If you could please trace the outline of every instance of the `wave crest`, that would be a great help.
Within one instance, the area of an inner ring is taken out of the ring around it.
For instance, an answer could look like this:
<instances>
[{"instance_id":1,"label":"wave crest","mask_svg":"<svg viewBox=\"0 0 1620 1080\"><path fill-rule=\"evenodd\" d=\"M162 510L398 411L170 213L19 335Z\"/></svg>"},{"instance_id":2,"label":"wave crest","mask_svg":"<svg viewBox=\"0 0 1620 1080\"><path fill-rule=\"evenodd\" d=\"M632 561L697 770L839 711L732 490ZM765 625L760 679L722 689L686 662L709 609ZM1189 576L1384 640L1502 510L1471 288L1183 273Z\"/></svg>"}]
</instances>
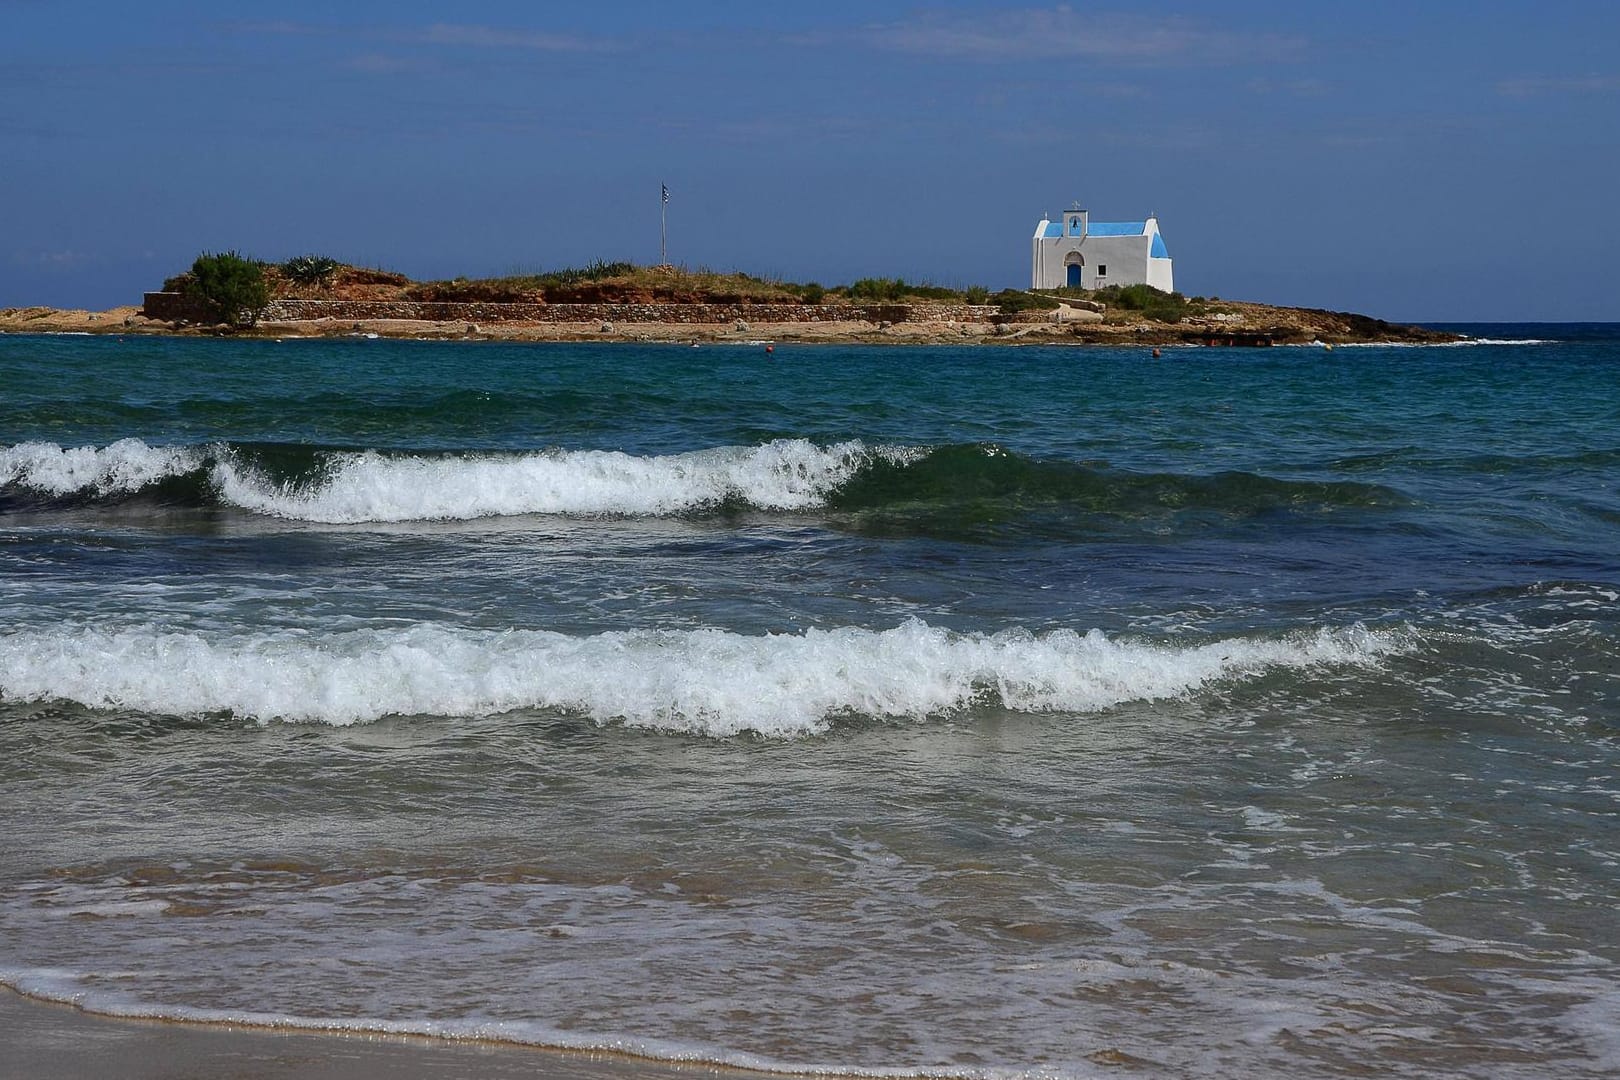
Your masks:
<instances>
[{"instance_id":1,"label":"wave crest","mask_svg":"<svg viewBox=\"0 0 1620 1080\"><path fill-rule=\"evenodd\" d=\"M581 638L548 631L487 632L431 625L323 636L283 631L223 640L153 627L27 629L0 633L0 698L73 701L93 708L132 708L163 714L227 713L264 723L276 720L347 725L393 715L477 716L531 708L563 710L592 720L723 737L748 732L781 737L820 732L840 716L919 720L985 704L1022 712L1097 712L1129 701L1174 698L1221 679L1330 664L1368 665L1402 644L1400 633L1352 627L1275 639L1232 639L1188 647L1112 639L1099 632L961 634L913 620L883 631L849 628L750 637L720 630L610 632Z\"/></svg>"},{"instance_id":2,"label":"wave crest","mask_svg":"<svg viewBox=\"0 0 1620 1080\"><path fill-rule=\"evenodd\" d=\"M166 448L126 439L100 450L31 443L0 450L0 498L17 504L136 497L199 505L226 505L259 514L323 524L441 521L538 514L629 517L666 516L745 508L769 512L823 511L842 526L869 532L981 538L1023 528L1066 535L1092 531L1100 520L1161 519L1169 515L1231 519L1271 513L1309 514L1400 506L1405 497L1380 485L1346 481L1284 479L1239 472L1207 474L1137 473L1073 462L1032 458L992 444L959 444L928 447L870 444L855 440L824 446L800 438L655 456L601 450L405 453L248 443Z\"/></svg>"},{"instance_id":3,"label":"wave crest","mask_svg":"<svg viewBox=\"0 0 1620 1080\"><path fill-rule=\"evenodd\" d=\"M200 469L207 459L204 451L191 447L153 447L136 438L125 438L103 448L91 447L65 448L51 443L27 442L0 449L0 488L15 485L55 497L87 492L102 496L129 494L162 481Z\"/></svg>"},{"instance_id":4,"label":"wave crest","mask_svg":"<svg viewBox=\"0 0 1620 1080\"><path fill-rule=\"evenodd\" d=\"M903 464L927 454L927 449L869 445L855 440L822 447L803 439L782 439L751 447L722 447L671 455L639 456L617 451L587 450L497 454L394 455L371 451L328 451L269 446L153 447L133 437L105 447L66 448L47 443L26 443L0 450L0 488L11 486L51 498L125 496L189 473L212 498L242 509L287 519L327 524L453 520L532 514L664 516L734 505L779 512L824 507L830 493L872 462Z\"/></svg>"},{"instance_id":5,"label":"wave crest","mask_svg":"<svg viewBox=\"0 0 1620 1080\"><path fill-rule=\"evenodd\" d=\"M215 480L225 501L257 512L322 523L392 522L418 520L453 520L525 514L664 516L735 503L766 510L801 510L823 506L829 493L869 462L880 459L902 461L912 452L897 447L869 447L855 440L823 448L802 440L778 440L755 447L725 447L673 455L643 457L615 451L552 451L526 455L445 458L389 457L373 452L334 455L324 481L304 491L272 484L253 470L226 463L216 469Z\"/></svg>"}]
</instances>

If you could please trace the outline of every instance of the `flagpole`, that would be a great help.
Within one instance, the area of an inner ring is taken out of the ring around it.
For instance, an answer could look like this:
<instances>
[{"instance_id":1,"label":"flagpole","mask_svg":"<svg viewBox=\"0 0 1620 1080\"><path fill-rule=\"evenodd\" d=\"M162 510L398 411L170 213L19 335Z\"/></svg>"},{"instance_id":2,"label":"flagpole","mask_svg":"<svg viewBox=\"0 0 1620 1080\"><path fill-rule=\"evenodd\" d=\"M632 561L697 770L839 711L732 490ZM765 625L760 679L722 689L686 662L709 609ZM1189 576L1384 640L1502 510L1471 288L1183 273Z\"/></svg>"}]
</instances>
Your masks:
<instances>
[{"instance_id":1,"label":"flagpole","mask_svg":"<svg viewBox=\"0 0 1620 1080\"><path fill-rule=\"evenodd\" d=\"M661 185L661 229L660 252L660 265L667 265L667 206L669 199L667 185Z\"/></svg>"}]
</instances>

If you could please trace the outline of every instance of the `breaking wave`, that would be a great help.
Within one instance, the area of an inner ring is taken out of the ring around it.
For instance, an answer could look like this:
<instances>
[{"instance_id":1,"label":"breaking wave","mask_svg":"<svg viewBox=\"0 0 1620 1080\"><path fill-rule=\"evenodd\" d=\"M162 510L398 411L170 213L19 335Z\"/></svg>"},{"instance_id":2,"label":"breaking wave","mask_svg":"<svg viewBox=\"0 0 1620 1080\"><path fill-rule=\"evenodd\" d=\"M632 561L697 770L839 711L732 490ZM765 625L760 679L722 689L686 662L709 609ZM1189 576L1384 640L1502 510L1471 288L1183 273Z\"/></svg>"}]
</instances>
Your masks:
<instances>
[{"instance_id":1,"label":"breaking wave","mask_svg":"<svg viewBox=\"0 0 1620 1080\"><path fill-rule=\"evenodd\" d=\"M67 700L94 708L127 708L168 715L228 714L250 720L354 724L393 715L478 716L524 709L554 709L609 723L717 736L751 732L784 737L820 732L840 716L919 720L986 705L1021 712L1096 712L1127 702L1177 698L1216 681L1321 665L1366 665L1403 646L1404 632L1350 627L1269 639L1227 639L1190 647L1110 638L1099 631L956 633L913 620L883 631L852 628L753 637L714 629L610 632L582 638L549 631L479 631L434 625L322 635L294 632L260 633L222 639L151 626L111 629L89 625L0 632L0 700Z\"/></svg>"},{"instance_id":2,"label":"breaking wave","mask_svg":"<svg viewBox=\"0 0 1620 1080\"><path fill-rule=\"evenodd\" d=\"M47 443L25 443L0 450L0 509L43 509L109 500L154 499L177 504L222 505L285 519L330 524L456 520L534 514L597 516L666 516L734 509L782 512L824 511L862 530L959 533L1048 517L1053 529L1072 530L1078 516L1102 514L1126 518L1192 511L1231 515L1402 505L1406 500L1392 489L1369 483L1283 479L1239 472L1203 475L1130 473L1074 462L1037 460L988 443L916 447L847 442L822 446L800 438L655 456L596 450L483 453L391 453L272 444L217 444L205 447L155 447L127 438L104 448L65 448Z\"/></svg>"},{"instance_id":3,"label":"breaking wave","mask_svg":"<svg viewBox=\"0 0 1620 1080\"><path fill-rule=\"evenodd\" d=\"M823 447L804 440L778 440L754 447L725 447L657 457L593 450L497 454L410 455L273 446L152 447L133 438L103 448L65 448L43 443L20 444L0 452L0 491L9 486L52 498L124 496L181 477L195 480L201 497L271 516L328 524L446 520L529 514L664 516L734 504L766 510L800 510L823 506L829 493L870 461L904 462L927 451L850 442Z\"/></svg>"},{"instance_id":4,"label":"breaking wave","mask_svg":"<svg viewBox=\"0 0 1620 1080\"><path fill-rule=\"evenodd\" d=\"M87 493L102 497L130 494L203 468L209 459L206 450L194 447L152 447L138 439L126 438L103 448L91 447L64 448L55 444L39 442L22 443L0 450L0 491L15 487L54 497Z\"/></svg>"}]
</instances>

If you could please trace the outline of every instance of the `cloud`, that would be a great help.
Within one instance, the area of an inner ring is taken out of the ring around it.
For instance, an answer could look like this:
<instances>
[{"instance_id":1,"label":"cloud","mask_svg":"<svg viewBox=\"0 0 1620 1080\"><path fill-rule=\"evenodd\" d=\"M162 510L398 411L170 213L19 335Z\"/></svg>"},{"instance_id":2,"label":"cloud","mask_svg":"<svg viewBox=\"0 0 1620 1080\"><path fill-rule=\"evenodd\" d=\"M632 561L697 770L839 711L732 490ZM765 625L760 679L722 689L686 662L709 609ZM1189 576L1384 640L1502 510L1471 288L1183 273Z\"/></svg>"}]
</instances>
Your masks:
<instances>
[{"instance_id":1,"label":"cloud","mask_svg":"<svg viewBox=\"0 0 1620 1080\"><path fill-rule=\"evenodd\" d=\"M554 52L593 52L617 50L623 46L613 40L534 32L527 30L464 24L435 24L422 31L405 34L409 39L428 44L488 48L502 48Z\"/></svg>"},{"instance_id":2,"label":"cloud","mask_svg":"<svg viewBox=\"0 0 1620 1080\"><path fill-rule=\"evenodd\" d=\"M425 65L416 61L384 53L370 52L353 56L342 64L350 70L368 74L386 75L424 70Z\"/></svg>"},{"instance_id":3,"label":"cloud","mask_svg":"<svg viewBox=\"0 0 1620 1080\"><path fill-rule=\"evenodd\" d=\"M1082 14L1063 4L1052 9L1032 8L993 14L923 14L906 21L869 25L853 35L870 47L937 58L995 62L1021 60L1071 59L1124 64L1215 63L1291 58L1304 50L1303 39L1270 33L1248 34L1209 26L1184 18L1157 19L1131 15Z\"/></svg>"},{"instance_id":4,"label":"cloud","mask_svg":"<svg viewBox=\"0 0 1620 1080\"><path fill-rule=\"evenodd\" d=\"M58 127L36 121L0 116L0 136L49 141L90 138L92 134L77 126Z\"/></svg>"},{"instance_id":5,"label":"cloud","mask_svg":"<svg viewBox=\"0 0 1620 1080\"><path fill-rule=\"evenodd\" d=\"M333 32L334 28L299 23L288 20L270 20L268 21L240 21L223 24L222 28L230 32L253 35L316 35Z\"/></svg>"},{"instance_id":6,"label":"cloud","mask_svg":"<svg viewBox=\"0 0 1620 1080\"><path fill-rule=\"evenodd\" d=\"M1266 79L1252 79L1246 86L1251 93L1264 96L1276 94L1292 97L1318 97L1327 95L1330 91L1329 85L1321 80L1312 78L1286 81L1277 81Z\"/></svg>"},{"instance_id":7,"label":"cloud","mask_svg":"<svg viewBox=\"0 0 1620 1080\"><path fill-rule=\"evenodd\" d=\"M1523 78L1498 82L1497 92L1504 96L1522 98L1557 95L1578 95L1612 93L1620 90L1620 75L1593 75L1578 77L1550 78Z\"/></svg>"},{"instance_id":8,"label":"cloud","mask_svg":"<svg viewBox=\"0 0 1620 1080\"><path fill-rule=\"evenodd\" d=\"M107 261L104 255L82 252L69 249L52 251L13 251L11 261L15 265L48 272L59 272L73 270L87 266L103 264Z\"/></svg>"},{"instance_id":9,"label":"cloud","mask_svg":"<svg viewBox=\"0 0 1620 1080\"><path fill-rule=\"evenodd\" d=\"M227 25L227 29L238 33L279 36L341 37L361 41L383 42L394 44L557 52L596 52L617 51L626 47L626 43L613 39L549 33L528 28L499 27L479 24L436 23L425 27L392 27L305 23L283 20L277 21L238 22Z\"/></svg>"}]
</instances>

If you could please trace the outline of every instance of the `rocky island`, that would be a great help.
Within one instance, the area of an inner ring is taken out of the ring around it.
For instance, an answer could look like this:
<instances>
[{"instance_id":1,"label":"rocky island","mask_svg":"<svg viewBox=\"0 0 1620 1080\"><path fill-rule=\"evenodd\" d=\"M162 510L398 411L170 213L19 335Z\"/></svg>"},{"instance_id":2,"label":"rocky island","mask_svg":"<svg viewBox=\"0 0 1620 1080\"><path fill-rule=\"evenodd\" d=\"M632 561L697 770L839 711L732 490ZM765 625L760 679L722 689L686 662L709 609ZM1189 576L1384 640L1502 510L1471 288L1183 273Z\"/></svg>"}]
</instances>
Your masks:
<instances>
[{"instance_id":1,"label":"rocky island","mask_svg":"<svg viewBox=\"0 0 1620 1080\"><path fill-rule=\"evenodd\" d=\"M489 339L523 341L650 341L701 342L747 340L940 344L957 342L1260 346L1276 344L1458 341L1457 335L1352 314L1165 293L1140 284L1092 291L955 289L875 277L834 288L677 267L598 262L584 268L498 278L418 282L391 271L356 267L318 256L305 256L275 265L229 255L201 257L191 270L170 279L140 305L95 312L36 307L0 309L0 332L231 334L265 337L369 335L432 339ZM207 259L225 259L236 284L218 285Z\"/></svg>"}]
</instances>

